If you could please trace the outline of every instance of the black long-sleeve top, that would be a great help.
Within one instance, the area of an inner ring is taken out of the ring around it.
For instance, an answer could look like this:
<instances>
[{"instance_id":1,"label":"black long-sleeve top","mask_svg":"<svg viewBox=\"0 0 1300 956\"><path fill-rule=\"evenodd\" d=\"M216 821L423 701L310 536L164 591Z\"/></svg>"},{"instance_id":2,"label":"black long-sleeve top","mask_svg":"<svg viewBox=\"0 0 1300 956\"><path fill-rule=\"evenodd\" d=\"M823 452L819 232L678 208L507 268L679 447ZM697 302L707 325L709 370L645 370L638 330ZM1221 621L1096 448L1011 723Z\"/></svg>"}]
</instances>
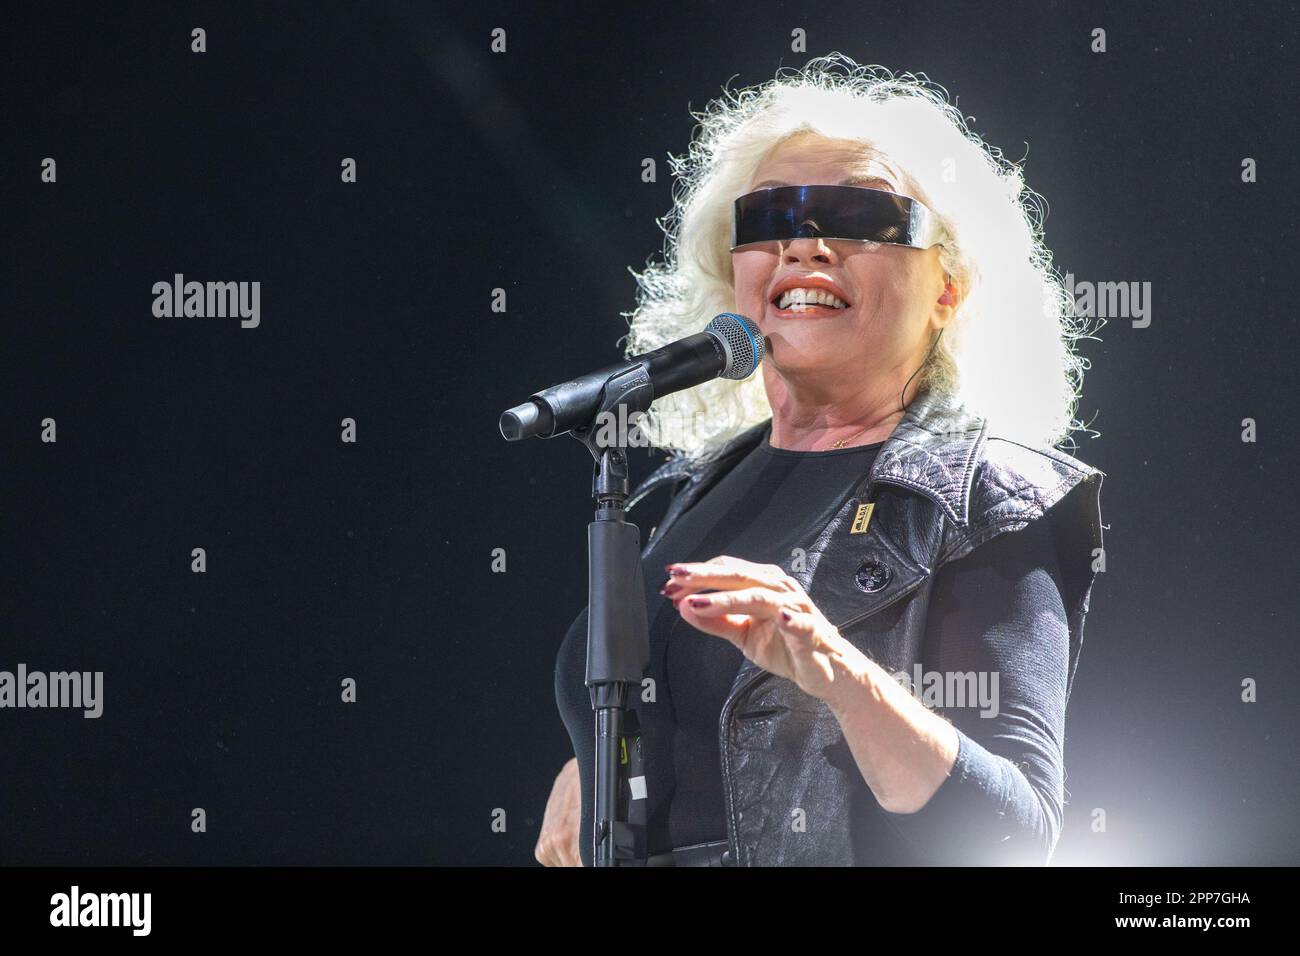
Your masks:
<instances>
[{"instance_id":1,"label":"black long-sleeve top","mask_svg":"<svg viewBox=\"0 0 1300 956\"><path fill-rule=\"evenodd\" d=\"M952 772L925 806L913 814L892 814L877 806L869 820L877 865L1046 863L1060 831L1063 796L1063 743L1068 632L1056 552L1049 523L1041 519L1016 532L1006 532L936 571L923 654L920 694L935 685L935 675L983 674L985 698L959 707L936 707L958 730L959 750ZM724 554L788 567L795 548L807 545L867 472L882 443L837 451L797 452L772 448L767 437L667 531L644 560L654 701L632 700L642 729L648 808L649 852L727 838L719 750L719 715L743 656L730 642L692 629L659 593L668 563L706 560ZM594 765L591 701L584 685L587 619L585 609L569 630L556 657L556 700L578 759L583 799L581 853L590 866L591 788ZM995 686L997 711L988 715Z\"/></svg>"}]
</instances>

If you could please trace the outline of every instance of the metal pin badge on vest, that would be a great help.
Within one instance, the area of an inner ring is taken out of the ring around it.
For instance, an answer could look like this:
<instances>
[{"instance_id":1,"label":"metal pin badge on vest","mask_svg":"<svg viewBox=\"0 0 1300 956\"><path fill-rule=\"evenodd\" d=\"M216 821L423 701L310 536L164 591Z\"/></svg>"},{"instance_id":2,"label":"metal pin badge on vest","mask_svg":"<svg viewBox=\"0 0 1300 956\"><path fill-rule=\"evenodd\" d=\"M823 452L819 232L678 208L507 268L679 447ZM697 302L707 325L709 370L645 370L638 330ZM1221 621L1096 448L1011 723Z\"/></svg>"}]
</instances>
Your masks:
<instances>
[{"instance_id":1,"label":"metal pin badge on vest","mask_svg":"<svg viewBox=\"0 0 1300 956\"><path fill-rule=\"evenodd\" d=\"M873 502L859 504L850 528L850 534L864 534L868 529L874 508Z\"/></svg>"},{"instance_id":2,"label":"metal pin badge on vest","mask_svg":"<svg viewBox=\"0 0 1300 956\"><path fill-rule=\"evenodd\" d=\"M875 559L867 559L860 565L855 574L855 582L858 588L867 593L876 593L887 587L892 577L892 572L888 566Z\"/></svg>"}]
</instances>

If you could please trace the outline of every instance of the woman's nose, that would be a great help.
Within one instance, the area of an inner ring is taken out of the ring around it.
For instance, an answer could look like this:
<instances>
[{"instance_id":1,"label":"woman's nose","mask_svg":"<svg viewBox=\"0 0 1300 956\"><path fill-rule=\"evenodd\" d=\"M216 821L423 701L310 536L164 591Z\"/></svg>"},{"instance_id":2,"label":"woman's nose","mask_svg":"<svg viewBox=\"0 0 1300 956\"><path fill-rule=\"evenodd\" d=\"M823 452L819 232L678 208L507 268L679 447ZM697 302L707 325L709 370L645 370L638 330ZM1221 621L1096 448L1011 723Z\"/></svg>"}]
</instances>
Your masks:
<instances>
[{"instance_id":1,"label":"woman's nose","mask_svg":"<svg viewBox=\"0 0 1300 956\"><path fill-rule=\"evenodd\" d=\"M810 237L789 240L783 247L781 255L783 263L790 264L805 262L823 264L835 264L838 260L837 256L821 237Z\"/></svg>"}]
</instances>

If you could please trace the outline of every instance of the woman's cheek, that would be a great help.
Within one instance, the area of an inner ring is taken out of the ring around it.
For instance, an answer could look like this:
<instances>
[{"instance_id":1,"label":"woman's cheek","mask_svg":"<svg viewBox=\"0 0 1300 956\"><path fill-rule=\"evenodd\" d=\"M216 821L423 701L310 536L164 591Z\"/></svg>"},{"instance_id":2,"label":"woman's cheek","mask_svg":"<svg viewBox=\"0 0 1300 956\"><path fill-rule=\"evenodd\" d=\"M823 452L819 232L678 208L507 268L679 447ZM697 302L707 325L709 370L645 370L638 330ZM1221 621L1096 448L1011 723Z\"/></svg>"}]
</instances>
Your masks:
<instances>
[{"instance_id":1,"label":"woman's cheek","mask_svg":"<svg viewBox=\"0 0 1300 956\"><path fill-rule=\"evenodd\" d=\"M742 296L738 297L737 305L739 312L757 320L761 318L761 292L757 289L749 289Z\"/></svg>"},{"instance_id":2,"label":"woman's cheek","mask_svg":"<svg viewBox=\"0 0 1300 956\"><path fill-rule=\"evenodd\" d=\"M751 251L746 253L733 254L733 284L736 295L736 304L738 311L756 320L760 319L765 310L765 302L763 294L767 277L770 277L773 264L770 256L764 256L764 261L759 261L756 257L764 254Z\"/></svg>"}]
</instances>

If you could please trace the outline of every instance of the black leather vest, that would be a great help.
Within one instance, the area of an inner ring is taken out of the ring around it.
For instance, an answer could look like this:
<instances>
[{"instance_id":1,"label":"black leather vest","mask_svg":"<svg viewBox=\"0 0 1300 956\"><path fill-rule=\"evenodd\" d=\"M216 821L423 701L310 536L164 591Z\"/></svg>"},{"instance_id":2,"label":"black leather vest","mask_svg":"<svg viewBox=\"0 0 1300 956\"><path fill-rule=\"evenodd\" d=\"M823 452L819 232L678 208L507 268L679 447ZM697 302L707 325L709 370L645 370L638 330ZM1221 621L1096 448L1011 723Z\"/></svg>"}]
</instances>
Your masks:
<instances>
[{"instance_id":1,"label":"black leather vest","mask_svg":"<svg viewBox=\"0 0 1300 956\"><path fill-rule=\"evenodd\" d=\"M842 635L892 674L919 664L935 570L1000 534L1015 531L1045 516L1052 521L1059 552L1070 638L1067 696L1076 670L1097 559L1103 546L1099 499L1103 473L1055 449L1032 448L989 434L984 419L942 393L925 392L912 402L849 500L821 531L805 555L793 556L785 567ZM863 827L853 825L875 800L852 759L837 721L825 704L745 660L719 716L721 760L731 860L742 866L871 865L873 853ZM766 421L740 435L707 461L672 459L645 479L629 497L629 508L654 489L669 484L675 489L666 513L647 541L646 550L765 435ZM864 531L859 505L874 504Z\"/></svg>"}]
</instances>

